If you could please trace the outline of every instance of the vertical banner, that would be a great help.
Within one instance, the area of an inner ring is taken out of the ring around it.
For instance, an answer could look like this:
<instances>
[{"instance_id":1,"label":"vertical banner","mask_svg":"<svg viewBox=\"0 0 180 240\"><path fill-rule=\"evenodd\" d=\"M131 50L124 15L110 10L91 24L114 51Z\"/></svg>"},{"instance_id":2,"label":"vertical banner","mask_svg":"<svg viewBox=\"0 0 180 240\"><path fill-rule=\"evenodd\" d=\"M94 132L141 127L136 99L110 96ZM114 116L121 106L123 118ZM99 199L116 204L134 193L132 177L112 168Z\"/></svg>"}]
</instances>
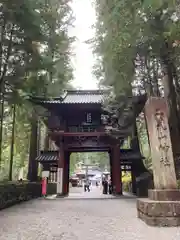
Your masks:
<instances>
[{"instance_id":1,"label":"vertical banner","mask_svg":"<svg viewBox=\"0 0 180 240\"><path fill-rule=\"evenodd\" d=\"M47 179L49 176L50 172L48 171L42 171L42 195L45 196L46 196L47 192Z\"/></svg>"},{"instance_id":2,"label":"vertical banner","mask_svg":"<svg viewBox=\"0 0 180 240\"><path fill-rule=\"evenodd\" d=\"M48 178L44 177L42 179L42 194L44 197L47 193L47 179Z\"/></svg>"},{"instance_id":3,"label":"vertical banner","mask_svg":"<svg viewBox=\"0 0 180 240\"><path fill-rule=\"evenodd\" d=\"M58 168L57 171L57 194L62 194L63 186L63 168Z\"/></svg>"}]
</instances>

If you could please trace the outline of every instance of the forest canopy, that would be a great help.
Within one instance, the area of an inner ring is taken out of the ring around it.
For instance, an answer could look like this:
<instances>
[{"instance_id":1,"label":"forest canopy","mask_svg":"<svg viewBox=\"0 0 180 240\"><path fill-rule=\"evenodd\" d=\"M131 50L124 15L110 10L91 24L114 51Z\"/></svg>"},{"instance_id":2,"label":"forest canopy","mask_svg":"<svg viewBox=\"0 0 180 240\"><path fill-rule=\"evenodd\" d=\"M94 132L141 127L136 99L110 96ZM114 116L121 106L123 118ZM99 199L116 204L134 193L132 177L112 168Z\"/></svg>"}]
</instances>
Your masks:
<instances>
[{"instance_id":1,"label":"forest canopy","mask_svg":"<svg viewBox=\"0 0 180 240\"><path fill-rule=\"evenodd\" d=\"M58 0L22 0L18 1L10 0L1 1L0 8L0 97L0 168L0 173L1 179L17 179L19 173L25 170L24 177L27 173L27 166L29 157L35 156L39 150L40 137L46 139L46 133L45 127L38 117L36 108L31 105L27 100L27 96L56 96L61 94L65 88L68 88L70 82L73 78L73 71L70 60L72 53L71 45L75 38L68 36L68 27L72 26L74 18L72 10L70 6L70 1Z\"/></svg>"}]
</instances>

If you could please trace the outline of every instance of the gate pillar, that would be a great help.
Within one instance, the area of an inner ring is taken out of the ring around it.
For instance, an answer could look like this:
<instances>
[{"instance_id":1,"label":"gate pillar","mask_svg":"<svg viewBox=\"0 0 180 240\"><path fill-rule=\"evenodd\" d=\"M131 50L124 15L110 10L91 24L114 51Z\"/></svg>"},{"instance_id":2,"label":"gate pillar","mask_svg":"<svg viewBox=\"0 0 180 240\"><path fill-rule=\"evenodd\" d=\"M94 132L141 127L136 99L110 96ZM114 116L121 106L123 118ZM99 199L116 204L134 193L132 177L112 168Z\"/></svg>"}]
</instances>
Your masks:
<instances>
[{"instance_id":1,"label":"gate pillar","mask_svg":"<svg viewBox=\"0 0 180 240\"><path fill-rule=\"evenodd\" d=\"M137 193L137 187L136 182L136 178L133 168L131 169L131 173L132 187L132 193L136 195Z\"/></svg>"},{"instance_id":2,"label":"gate pillar","mask_svg":"<svg viewBox=\"0 0 180 240\"><path fill-rule=\"evenodd\" d=\"M69 194L69 183L70 169L70 158L71 154L72 153L68 152L67 163L67 194Z\"/></svg>"},{"instance_id":3,"label":"gate pillar","mask_svg":"<svg viewBox=\"0 0 180 240\"><path fill-rule=\"evenodd\" d=\"M59 153L58 167L57 172L57 196L62 196L64 195L64 191L65 187L64 186L65 180L64 176L65 170L65 156L63 143L62 141L60 142Z\"/></svg>"},{"instance_id":4,"label":"gate pillar","mask_svg":"<svg viewBox=\"0 0 180 240\"><path fill-rule=\"evenodd\" d=\"M109 157L110 169L110 175L112 184L114 187L113 176L112 163L112 151L107 152L109 153Z\"/></svg>"},{"instance_id":5,"label":"gate pillar","mask_svg":"<svg viewBox=\"0 0 180 240\"><path fill-rule=\"evenodd\" d=\"M68 195L69 191L69 166L70 160L69 162L70 158L70 153L68 152L65 153L64 163L64 167L63 182L63 195Z\"/></svg>"},{"instance_id":6,"label":"gate pillar","mask_svg":"<svg viewBox=\"0 0 180 240\"><path fill-rule=\"evenodd\" d=\"M117 145L113 146L112 151L112 178L114 190L114 194L121 195L122 195L122 176L121 172L120 155L120 147L118 143Z\"/></svg>"}]
</instances>

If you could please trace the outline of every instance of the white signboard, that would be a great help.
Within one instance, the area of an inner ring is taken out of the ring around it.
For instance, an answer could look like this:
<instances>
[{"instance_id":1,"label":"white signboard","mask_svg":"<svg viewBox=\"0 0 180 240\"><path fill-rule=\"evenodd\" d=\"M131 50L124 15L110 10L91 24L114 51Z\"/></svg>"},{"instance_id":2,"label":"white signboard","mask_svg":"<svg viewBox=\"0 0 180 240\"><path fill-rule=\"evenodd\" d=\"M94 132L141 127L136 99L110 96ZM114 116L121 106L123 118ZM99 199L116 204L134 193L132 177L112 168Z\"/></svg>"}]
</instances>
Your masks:
<instances>
[{"instance_id":1,"label":"white signboard","mask_svg":"<svg viewBox=\"0 0 180 240\"><path fill-rule=\"evenodd\" d=\"M62 194L62 190L63 184L62 185L63 181L63 168L58 168L57 171L57 194Z\"/></svg>"},{"instance_id":2,"label":"white signboard","mask_svg":"<svg viewBox=\"0 0 180 240\"><path fill-rule=\"evenodd\" d=\"M42 171L42 178L46 177L47 179L49 176L49 171Z\"/></svg>"}]
</instances>

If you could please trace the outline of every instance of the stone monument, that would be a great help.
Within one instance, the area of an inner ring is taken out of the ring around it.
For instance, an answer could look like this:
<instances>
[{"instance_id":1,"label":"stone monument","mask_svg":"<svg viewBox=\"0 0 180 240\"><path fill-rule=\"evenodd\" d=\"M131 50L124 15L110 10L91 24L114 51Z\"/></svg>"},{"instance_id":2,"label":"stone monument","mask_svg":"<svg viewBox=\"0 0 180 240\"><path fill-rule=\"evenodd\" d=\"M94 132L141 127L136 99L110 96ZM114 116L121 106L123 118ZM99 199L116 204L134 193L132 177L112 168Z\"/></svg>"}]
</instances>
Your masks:
<instances>
[{"instance_id":1,"label":"stone monument","mask_svg":"<svg viewBox=\"0 0 180 240\"><path fill-rule=\"evenodd\" d=\"M156 226L180 226L180 192L177 188L177 183L173 156L168 120L168 106L165 99L161 98L152 97L145 103L145 115L147 122L147 128L148 132L151 151L152 161L152 165L154 184L154 189L148 190L148 199L137 199L137 205L138 217L144 221L149 225Z\"/></svg>"}]
</instances>

